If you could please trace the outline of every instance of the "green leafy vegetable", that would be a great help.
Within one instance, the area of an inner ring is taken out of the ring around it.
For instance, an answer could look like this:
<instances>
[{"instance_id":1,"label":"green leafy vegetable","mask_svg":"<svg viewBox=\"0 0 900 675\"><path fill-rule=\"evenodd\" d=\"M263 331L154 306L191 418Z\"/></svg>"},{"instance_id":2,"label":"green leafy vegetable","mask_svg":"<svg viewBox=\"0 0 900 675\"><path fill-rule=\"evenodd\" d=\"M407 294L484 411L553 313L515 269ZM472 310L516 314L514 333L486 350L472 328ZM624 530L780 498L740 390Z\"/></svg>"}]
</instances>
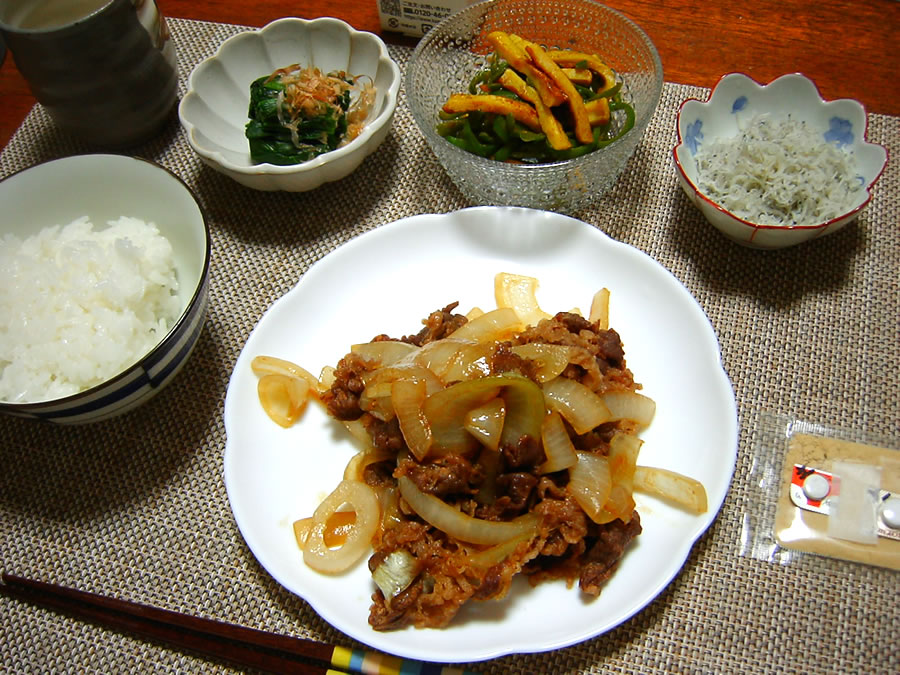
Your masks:
<instances>
[{"instance_id":1,"label":"green leafy vegetable","mask_svg":"<svg viewBox=\"0 0 900 675\"><path fill-rule=\"evenodd\" d=\"M304 68L294 65L259 78L250 84L249 120L245 131L253 162L281 165L292 165L308 161L319 155L335 149L357 135L374 97L374 89L371 85L363 87L355 105L350 94L358 87L355 81L342 72L335 72L324 75L316 68Z\"/></svg>"}]
</instances>

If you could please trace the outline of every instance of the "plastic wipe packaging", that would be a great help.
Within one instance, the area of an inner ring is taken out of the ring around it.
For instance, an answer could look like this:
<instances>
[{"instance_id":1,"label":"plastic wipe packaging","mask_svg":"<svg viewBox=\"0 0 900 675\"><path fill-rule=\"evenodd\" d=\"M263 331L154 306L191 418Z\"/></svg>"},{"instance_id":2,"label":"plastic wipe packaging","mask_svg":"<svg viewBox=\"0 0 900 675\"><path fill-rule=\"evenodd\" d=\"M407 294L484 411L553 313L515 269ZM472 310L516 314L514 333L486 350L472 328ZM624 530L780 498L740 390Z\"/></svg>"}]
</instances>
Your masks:
<instances>
[{"instance_id":1,"label":"plastic wipe packaging","mask_svg":"<svg viewBox=\"0 0 900 675\"><path fill-rule=\"evenodd\" d=\"M750 478L757 494L744 519L743 555L787 564L799 555L814 554L900 571L900 451L886 446L894 444L888 439L872 439L859 432L830 428L772 415L763 415Z\"/></svg>"}]
</instances>

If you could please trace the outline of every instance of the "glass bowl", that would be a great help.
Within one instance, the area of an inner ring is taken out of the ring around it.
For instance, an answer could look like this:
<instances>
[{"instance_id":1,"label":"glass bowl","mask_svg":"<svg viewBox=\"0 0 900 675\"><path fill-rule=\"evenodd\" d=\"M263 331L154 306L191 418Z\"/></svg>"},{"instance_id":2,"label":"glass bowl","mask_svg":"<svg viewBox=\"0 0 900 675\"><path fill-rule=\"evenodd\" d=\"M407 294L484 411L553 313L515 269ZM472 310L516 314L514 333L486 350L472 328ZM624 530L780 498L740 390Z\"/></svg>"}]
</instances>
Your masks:
<instances>
[{"instance_id":1,"label":"glass bowl","mask_svg":"<svg viewBox=\"0 0 900 675\"><path fill-rule=\"evenodd\" d=\"M590 0L492 0L471 5L444 19L421 39L409 62L404 86L411 112L426 141L452 180L471 203L481 205L519 206L568 213L577 212L611 189L640 141L658 105L663 83L662 65L657 50L643 30L621 13ZM577 158L553 163L528 165L503 162L481 157L457 147L436 132L439 111L451 94L466 92L471 79L494 51L484 36L495 30L513 33L550 49L568 49L595 54L611 67L623 84L623 98L635 107L635 127L616 142Z\"/></svg>"}]
</instances>

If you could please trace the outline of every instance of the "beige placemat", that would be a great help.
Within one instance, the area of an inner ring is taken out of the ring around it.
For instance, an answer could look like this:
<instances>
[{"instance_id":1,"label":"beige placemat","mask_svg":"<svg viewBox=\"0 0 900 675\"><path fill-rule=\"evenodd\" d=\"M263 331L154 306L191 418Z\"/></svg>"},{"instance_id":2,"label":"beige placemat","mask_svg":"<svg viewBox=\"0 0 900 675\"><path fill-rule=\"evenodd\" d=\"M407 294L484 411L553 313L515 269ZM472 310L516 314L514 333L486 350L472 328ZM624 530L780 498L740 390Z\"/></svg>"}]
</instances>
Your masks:
<instances>
[{"instance_id":1,"label":"beige placemat","mask_svg":"<svg viewBox=\"0 0 900 675\"><path fill-rule=\"evenodd\" d=\"M552 653L506 657L472 666L485 673L897 672L900 616L895 573L822 559L808 564L780 565L740 556L742 523L751 495L747 481L761 414L785 411L809 420L897 438L900 403L897 372L900 367L900 168L892 159L858 223L822 240L779 252L752 251L730 243L709 227L678 188L671 158L676 110L685 97L705 97L705 90L666 83L658 113L616 189L579 217L615 238L647 252L683 282L706 310L721 340L724 365L734 381L741 426L738 466L732 489L716 522L695 548L681 574L642 613L602 637ZM232 519L222 479L224 394L231 369L251 329L267 307L294 285L311 264L353 236L404 216L453 210L467 205L425 146L402 98L392 132L381 149L345 180L302 195L253 192L202 166L190 151L175 117L158 139L135 152L164 163L192 186L210 216L213 240L209 317L190 364L169 388L141 410L117 420L82 428L58 428L21 420L0 419L0 569L260 628L353 645L267 575L246 547ZM217 672L228 668L0 598L0 669L12 672ZM0 177L50 158L91 151L59 133L38 105L0 156ZM170 24L178 46L182 78L237 27L173 19ZM870 115L869 137L900 157L900 118ZM392 55L403 67L411 51L392 46Z\"/></svg>"}]
</instances>

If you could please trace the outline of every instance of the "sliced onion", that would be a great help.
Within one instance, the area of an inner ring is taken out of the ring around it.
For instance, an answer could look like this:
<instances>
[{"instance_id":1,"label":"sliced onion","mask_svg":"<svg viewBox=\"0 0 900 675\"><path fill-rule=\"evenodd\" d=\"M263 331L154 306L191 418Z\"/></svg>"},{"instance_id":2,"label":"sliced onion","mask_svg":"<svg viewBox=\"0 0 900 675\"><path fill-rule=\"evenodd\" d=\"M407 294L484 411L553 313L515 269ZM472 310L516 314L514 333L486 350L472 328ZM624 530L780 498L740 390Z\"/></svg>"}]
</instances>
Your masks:
<instances>
[{"instance_id":1,"label":"sliced onion","mask_svg":"<svg viewBox=\"0 0 900 675\"><path fill-rule=\"evenodd\" d=\"M442 454L454 452L465 453L477 448L477 442L465 428L464 421L467 414L473 409L481 406L499 395L502 384L494 381L497 378L485 378L459 383L441 390L427 397L423 407L424 413L432 432L433 442L433 451Z\"/></svg>"},{"instance_id":2,"label":"sliced onion","mask_svg":"<svg viewBox=\"0 0 900 675\"><path fill-rule=\"evenodd\" d=\"M419 347L411 344L394 340L378 340L380 341L351 345L351 352L357 355L365 361L383 366L389 366L418 351Z\"/></svg>"},{"instance_id":3,"label":"sliced onion","mask_svg":"<svg viewBox=\"0 0 900 675\"><path fill-rule=\"evenodd\" d=\"M466 414L463 424L464 428L483 445L491 450L498 451L505 417L505 403L502 398L498 397L481 406L473 409Z\"/></svg>"},{"instance_id":4,"label":"sliced onion","mask_svg":"<svg viewBox=\"0 0 900 675\"><path fill-rule=\"evenodd\" d=\"M618 518L626 522L630 522L635 506L633 496L634 476L636 464L642 441L634 436L626 434L617 434L611 439L608 458L613 487L603 513L597 522L609 522Z\"/></svg>"},{"instance_id":5,"label":"sliced onion","mask_svg":"<svg viewBox=\"0 0 900 675\"><path fill-rule=\"evenodd\" d=\"M308 517L294 521L293 526L293 530L296 542L301 551L305 549L310 531L312 526L312 517Z\"/></svg>"},{"instance_id":6,"label":"sliced onion","mask_svg":"<svg viewBox=\"0 0 900 675\"><path fill-rule=\"evenodd\" d=\"M356 445L364 452L373 449L373 442L371 437L361 419L356 420L349 420L341 422L356 442Z\"/></svg>"},{"instance_id":7,"label":"sliced onion","mask_svg":"<svg viewBox=\"0 0 900 675\"><path fill-rule=\"evenodd\" d=\"M389 398L392 384L392 380L380 380L376 379L367 383L362 394L360 396L361 402L363 398L372 399L382 398L386 397Z\"/></svg>"},{"instance_id":8,"label":"sliced onion","mask_svg":"<svg viewBox=\"0 0 900 675\"><path fill-rule=\"evenodd\" d=\"M500 376L495 376L491 379L500 379L505 385L502 394L505 404L506 411L501 438L501 445L508 444L517 444L523 436L528 436L536 440L540 438L541 426L546 410L543 393L540 387L531 380L523 376L511 374Z\"/></svg>"},{"instance_id":9,"label":"sliced onion","mask_svg":"<svg viewBox=\"0 0 900 675\"><path fill-rule=\"evenodd\" d=\"M618 433L610 440L610 449L608 454L613 480L619 483L624 483L630 490L633 485L633 479L638 456L643 442L638 437L628 434Z\"/></svg>"},{"instance_id":10,"label":"sliced onion","mask_svg":"<svg viewBox=\"0 0 900 675\"><path fill-rule=\"evenodd\" d=\"M477 307L472 307L466 315L467 320L470 321L484 314L484 312L481 308Z\"/></svg>"},{"instance_id":11,"label":"sliced onion","mask_svg":"<svg viewBox=\"0 0 900 675\"><path fill-rule=\"evenodd\" d=\"M470 564L476 567L486 569L505 560L516 551L521 544L531 541L533 535L527 533L514 537L507 541L467 555L467 559Z\"/></svg>"},{"instance_id":12,"label":"sliced onion","mask_svg":"<svg viewBox=\"0 0 900 675\"><path fill-rule=\"evenodd\" d=\"M378 566L372 574L373 581L382 592L386 605L390 607L391 600L398 594L407 588L415 579L421 568L419 561L408 551L401 548L390 553Z\"/></svg>"},{"instance_id":13,"label":"sliced onion","mask_svg":"<svg viewBox=\"0 0 900 675\"><path fill-rule=\"evenodd\" d=\"M583 434L612 419L611 413L601 397L584 385L574 380L564 377L557 377L543 385L543 392L549 408L557 411L570 423L577 434Z\"/></svg>"},{"instance_id":14,"label":"sliced onion","mask_svg":"<svg viewBox=\"0 0 900 675\"><path fill-rule=\"evenodd\" d=\"M307 565L318 572L334 574L347 570L362 558L368 551L380 521L380 512L378 498L374 490L363 482L343 480L337 487L319 506L313 514L313 521L303 553L304 560ZM338 548L329 548L325 541L325 533L330 518L345 505L356 514L355 523L350 527L343 545Z\"/></svg>"},{"instance_id":15,"label":"sliced onion","mask_svg":"<svg viewBox=\"0 0 900 675\"><path fill-rule=\"evenodd\" d=\"M558 412L554 411L544 417L541 428L541 435L544 451L547 459L539 468L540 473L550 473L566 469L574 465L579 460L574 446L562 418Z\"/></svg>"},{"instance_id":16,"label":"sliced onion","mask_svg":"<svg viewBox=\"0 0 900 675\"><path fill-rule=\"evenodd\" d=\"M641 427L647 427L655 416L656 405L654 400L646 396L630 391L615 391L604 393L601 397L609 410L613 420L629 420L635 422Z\"/></svg>"},{"instance_id":17,"label":"sliced onion","mask_svg":"<svg viewBox=\"0 0 900 675\"><path fill-rule=\"evenodd\" d=\"M345 468L343 476L343 480L350 480L363 481L364 471L369 465L390 459L395 459L396 454L388 450L379 450L372 448L357 453L351 458Z\"/></svg>"},{"instance_id":18,"label":"sliced onion","mask_svg":"<svg viewBox=\"0 0 900 675\"><path fill-rule=\"evenodd\" d=\"M602 518L612 487L612 482L609 463L605 456L590 452L577 451L577 461L569 470L569 482L566 489L591 519L596 522L604 522Z\"/></svg>"},{"instance_id":19,"label":"sliced onion","mask_svg":"<svg viewBox=\"0 0 900 675\"><path fill-rule=\"evenodd\" d=\"M634 490L644 492L662 498L684 508L694 514L700 514L706 512L708 508L707 496L704 486L698 481L685 475L664 469L641 466L637 466L634 475Z\"/></svg>"},{"instance_id":20,"label":"sliced onion","mask_svg":"<svg viewBox=\"0 0 900 675\"><path fill-rule=\"evenodd\" d=\"M470 412L502 394L504 401L505 414L501 432L500 445L507 443L517 444L522 436L528 435L535 439L540 438L540 427L545 411L543 394L539 386L524 376L512 373L503 375L497 375L459 382L429 396L425 401L424 412L431 428L434 441L433 451L442 454L451 452L464 453L475 449L477 445L465 425Z\"/></svg>"},{"instance_id":21,"label":"sliced onion","mask_svg":"<svg viewBox=\"0 0 900 675\"><path fill-rule=\"evenodd\" d=\"M609 330L609 305L610 293L608 289L602 288L594 294L592 301L588 319L597 329L604 330Z\"/></svg>"},{"instance_id":22,"label":"sliced onion","mask_svg":"<svg viewBox=\"0 0 900 675\"><path fill-rule=\"evenodd\" d=\"M536 294L539 283L537 279L532 277L508 273L500 273L495 276L494 290L496 303L499 308L512 308L524 326L530 326L537 325L541 320L551 318L551 315L541 309L537 300Z\"/></svg>"},{"instance_id":23,"label":"sliced onion","mask_svg":"<svg viewBox=\"0 0 900 675\"><path fill-rule=\"evenodd\" d=\"M314 390L319 390L320 386L320 380L303 368L295 363L275 357L263 355L255 356L251 363L251 368L256 375L261 376L271 374L283 375L293 377L305 380Z\"/></svg>"},{"instance_id":24,"label":"sliced onion","mask_svg":"<svg viewBox=\"0 0 900 675\"><path fill-rule=\"evenodd\" d=\"M359 398L359 407L363 410L383 421L388 421L394 418L395 414L391 396L392 382L376 382L376 383L366 386Z\"/></svg>"},{"instance_id":25,"label":"sliced onion","mask_svg":"<svg viewBox=\"0 0 900 675\"><path fill-rule=\"evenodd\" d=\"M452 537L461 541L478 544L491 545L507 541L515 537L528 534L532 536L537 533L540 520L537 515L529 513L510 521L489 521L476 518L465 514L434 496L420 491L413 481L406 476L401 476L398 481L401 494L413 511L431 525Z\"/></svg>"},{"instance_id":26,"label":"sliced onion","mask_svg":"<svg viewBox=\"0 0 900 675\"><path fill-rule=\"evenodd\" d=\"M425 380L396 380L390 386L392 403L402 435L407 446L418 461L422 461L427 455L433 443L432 431L423 409L427 394L427 386Z\"/></svg>"},{"instance_id":27,"label":"sliced onion","mask_svg":"<svg viewBox=\"0 0 900 675\"><path fill-rule=\"evenodd\" d=\"M536 375L539 382L547 382L560 375L569 363L571 348L567 346L542 343L528 343L528 344L512 346L511 351L521 357L532 361L537 368Z\"/></svg>"},{"instance_id":28,"label":"sliced onion","mask_svg":"<svg viewBox=\"0 0 900 675\"><path fill-rule=\"evenodd\" d=\"M319 381L320 382L319 391L327 391L332 387L336 379L336 369L332 366L324 366L320 374Z\"/></svg>"},{"instance_id":29,"label":"sliced onion","mask_svg":"<svg viewBox=\"0 0 900 675\"><path fill-rule=\"evenodd\" d=\"M601 524L610 522L618 518L626 522L630 521L635 505L632 494L623 485L617 484L612 488L607 502L601 515L596 521Z\"/></svg>"},{"instance_id":30,"label":"sliced onion","mask_svg":"<svg viewBox=\"0 0 900 675\"><path fill-rule=\"evenodd\" d=\"M348 534L352 529L355 523L356 517L355 511L336 511L327 521L323 533L324 544L330 548L340 546L345 543ZM313 523L313 517L308 517L294 522L293 529L298 546L301 550L305 549Z\"/></svg>"},{"instance_id":31,"label":"sliced onion","mask_svg":"<svg viewBox=\"0 0 900 675\"><path fill-rule=\"evenodd\" d=\"M397 487L389 487L379 492L379 496L382 513L380 526L382 531L401 524L405 521L405 517L400 508L400 496Z\"/></svg>"},{"instance_id":32,"label":"sliced onion","mask_svg":"<svg viewBox=\"0 0 900 675\"><path fill-rule=\"evenodd\" d=\"M494 350L494 343L476 343L462 345L449 363L447 368L442 374L442 379L447 383L472 379L490 375L491 371L490 358Z\"/></svg>"},{"instance_id":33,"label":"sliced onion","mask_svg":"<svg viewBox=\"0 0 900 675\"><path fill-rule=\"evenodd\" d=\"M285 428L292 426L300 417L306 406L309 398L310 384L304 379L282 374L268 374L258 378L258 395L262 408L273 421Z\"/></svg>"},{"instance_id":34,"label":"sliced onion","mask_svg":"<svg viewBox=\"0 0 900 675\"><path fill-rule=\"evenodd\" d=\"M487 312L463 325L451 334L451 338L457 340L471 340L482 342L495 341L505 339L522 330L523 326L515 311L511 308L499 308Z\"/></svg>"},{"instance_id":35,"label":"sliced onion","mask_svg":"<svg viewBox=\"0 0 900 675\"><path fill-rule=\"evenodd\" d=\"M447 381L445 376L460 349L468 344L472 344L472 341L459 340L448 338L426 344L414 356L413 363L429 370L437 376L443 382Z\"/></svg>"},{"instance_id":36,"label":"sliced onion","mask_svg":"<svg viewBox=\"0 0 900 675\"><path fill-rule=\"evenodd\" d=\"M444 387L442 381L428 368L412 363L398 363L393 365L366 372L360 377L367 386L380 383L390 383L400 379L407 380L425 380L429 394Z\"/></svg>"}]
</instances>

